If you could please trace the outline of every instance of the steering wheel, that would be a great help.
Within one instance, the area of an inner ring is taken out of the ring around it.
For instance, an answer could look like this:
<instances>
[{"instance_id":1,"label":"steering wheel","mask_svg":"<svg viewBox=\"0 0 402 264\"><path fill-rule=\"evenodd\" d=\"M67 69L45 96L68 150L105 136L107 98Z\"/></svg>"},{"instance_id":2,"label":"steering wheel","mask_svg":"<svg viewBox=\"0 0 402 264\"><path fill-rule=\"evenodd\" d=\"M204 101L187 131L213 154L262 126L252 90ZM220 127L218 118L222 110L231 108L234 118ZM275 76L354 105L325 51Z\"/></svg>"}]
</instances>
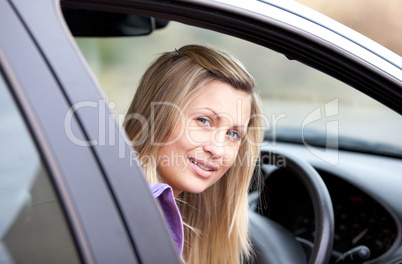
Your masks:
<instances>
[{"instance_id":1,"label":"steering wheel","mask_svg":"<svg viewBox=\"0 0 402 264\"><path fill-rule=\"evenodd\" d=\"M300 158L287 154L275 152L261 151L261 158L262 164L278 165L285 168L296 175L302 182L306 188L312 201L315 215L315 238L314 243L308 264L324 264L328 263L332 250L334 238L334 219L332 203L330 196L325 184L320 176L312 166ZM257 263L266 264L295 263L306 263L306 256L300 244L290 232L278 224L267 218L251 210L249 216L251 233L251 238L255 252ZM275 164L280 160L282 164Z\"/></svg>"}]
</instances>

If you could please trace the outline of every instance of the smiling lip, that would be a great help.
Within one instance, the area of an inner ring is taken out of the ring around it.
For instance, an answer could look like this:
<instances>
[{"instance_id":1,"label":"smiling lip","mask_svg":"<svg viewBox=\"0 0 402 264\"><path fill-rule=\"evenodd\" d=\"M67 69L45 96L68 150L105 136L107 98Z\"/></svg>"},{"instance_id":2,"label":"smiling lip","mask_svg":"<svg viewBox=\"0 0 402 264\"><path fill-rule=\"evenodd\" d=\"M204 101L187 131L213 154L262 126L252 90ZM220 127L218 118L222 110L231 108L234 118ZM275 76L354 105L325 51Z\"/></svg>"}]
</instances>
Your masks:
<instances>
[{"instance_id":1,"label":"smiling lip","mask_svg":"<svg viewBox=\"0 0 402 264\"><path fill-rule=\"evenodd\" d=\"M207 178L211 176L212 176L213 172L218 170L218 166L217 166L205 161L191 157L189 157L189 163L190 165L193 169L199 176Z\"/></svg>"}]
</instances>

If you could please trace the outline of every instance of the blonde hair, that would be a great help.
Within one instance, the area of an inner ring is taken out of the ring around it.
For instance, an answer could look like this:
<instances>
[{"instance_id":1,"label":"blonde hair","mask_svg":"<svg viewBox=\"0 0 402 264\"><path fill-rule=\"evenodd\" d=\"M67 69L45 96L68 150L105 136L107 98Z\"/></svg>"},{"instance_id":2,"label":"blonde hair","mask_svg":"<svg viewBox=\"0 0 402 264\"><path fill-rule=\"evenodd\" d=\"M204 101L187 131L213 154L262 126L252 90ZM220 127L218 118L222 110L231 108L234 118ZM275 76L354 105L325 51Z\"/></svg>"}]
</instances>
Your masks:
<instances>
[{"instance_id":1,"label":"blonde hair","mask_svg":"<svg viewBox=\"0 0 402 264\"><path fill-rule=\"evenodd\" d=\"M125 129L138 155L148 181L154 183L164 182L157 172L156 165L157 154L160 147L159 143L166 142L178 121L178 111L185 108L211 81L218 80L229 84L235 89L249 93L252 97L251 116L246 134L241 143L236 160L233 165L218 182L201 193L197 194L183 192L176 200L184 222L184 231L185 243L183 253L183 260L187 263L241 263L250 257L251 248L248 233L248 191L260 149L259 144L262 140L259 97L254 80L241 64L233 57L216 49L197 45L187 45L178 50L162 54L148 69L143 76L126 116Z\"/></svg>"}]
</instances>

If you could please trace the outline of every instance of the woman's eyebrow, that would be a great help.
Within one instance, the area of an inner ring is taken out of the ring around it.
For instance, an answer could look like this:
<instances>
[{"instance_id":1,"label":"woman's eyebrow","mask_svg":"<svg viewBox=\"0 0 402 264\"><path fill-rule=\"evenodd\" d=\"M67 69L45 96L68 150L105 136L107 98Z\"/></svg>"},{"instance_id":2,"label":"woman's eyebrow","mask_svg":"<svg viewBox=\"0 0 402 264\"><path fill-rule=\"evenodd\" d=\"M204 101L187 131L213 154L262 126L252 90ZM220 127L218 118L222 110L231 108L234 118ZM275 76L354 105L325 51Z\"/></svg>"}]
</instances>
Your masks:
<instances>
[{"instance_id":1,"label":"woman's eyebrow","mask_svg":"<svg viewBox=\"0 0 402 264\"><path fill-rule=\"evenodd\" d=\"M243 134L245 134L247 130L247 127L246 127L242 125L238 126L233 126L233 129L238 131L242 133Z\"/></svg>"},{"instance_id":2,"label":"woman's eyebrow","mask_svg":"<svg viewBox=\"0 0 402 264\"><path fill-rule=\"evenodd\" d=\"M203 110L207 110L211 112L212 112L214 118L218 119L219 121L221 118L222 117L218 114L217 113L215 110L209 107L201 107L203 108L198 108L194 110L196 111Z\"/></svg>"}]
</instances>

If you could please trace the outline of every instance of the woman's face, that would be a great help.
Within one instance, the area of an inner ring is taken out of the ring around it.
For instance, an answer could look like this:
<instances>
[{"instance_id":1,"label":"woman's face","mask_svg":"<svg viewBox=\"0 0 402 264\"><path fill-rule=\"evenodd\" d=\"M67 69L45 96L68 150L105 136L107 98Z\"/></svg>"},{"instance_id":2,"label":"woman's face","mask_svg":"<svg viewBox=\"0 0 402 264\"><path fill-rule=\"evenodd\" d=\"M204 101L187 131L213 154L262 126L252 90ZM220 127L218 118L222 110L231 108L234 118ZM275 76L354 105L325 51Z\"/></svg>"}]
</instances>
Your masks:
<instances>
[{"instance_id":1,"label":"woman's face","mask_svg":"<svg viewBox=\"0 0 402 264\"><path fill-rule=\"evenodd\" d=\"M200 193L218 181L233 164L236 158L242 138L246 134L251 112L251 97L248 93L236 90L228 84L218 81L212 81L183 111L179 121L167 143L162 146L158 153L158 171L165 182L172 187L175 196L184 191L195 193Z\"/></svg>"}]
</instances>

